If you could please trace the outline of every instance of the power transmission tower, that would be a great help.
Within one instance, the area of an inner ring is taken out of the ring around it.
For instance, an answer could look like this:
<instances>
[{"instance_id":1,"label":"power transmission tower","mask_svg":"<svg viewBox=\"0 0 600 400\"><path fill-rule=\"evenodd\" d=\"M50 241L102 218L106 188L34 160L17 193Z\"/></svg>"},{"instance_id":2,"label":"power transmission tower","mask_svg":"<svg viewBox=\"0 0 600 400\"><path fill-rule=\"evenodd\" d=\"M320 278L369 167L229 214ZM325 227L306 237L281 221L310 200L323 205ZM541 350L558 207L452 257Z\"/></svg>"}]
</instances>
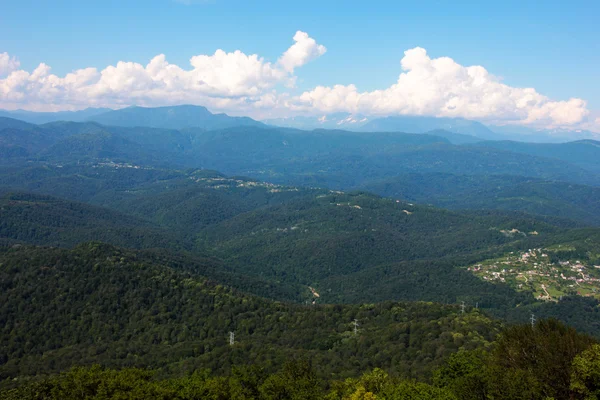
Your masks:
<instances>
[{"instance_id":1,"label":"power transmission tower","mask_svg":"<svg viewBox=\"0 0 600 400\"><path fill-rule=\"evenodd\" d=\"M229 334L229 343L232 347L235 343L235 335L233 331L230 331Z\"/></svg>"},{"instance_id":2,"label":"power transmission tower","mask_svg":"<svg viewBox=\"0 0 600 400\"><path fill-rule=\"evenodd\" d=\"M357 335L358 329L359 324L357 319L354 319L353 323L354 327L354 335Z\"/></svg>"},{"instance_id":3,"label":"power transmission tower","mask_svg":"<svg viewBox=\"0 0 600 400\"><path fill-rule=\"evenodd\" d=\"M476 309L478 309L478 302L476 302Z\"/></svg>"},{"instance_id":4,"label":"power transmission tower","mask_svg":"<svg viewBox=\"0 0 600 400\"><path fill-rule=\"evenodd\" d=\"M465 312L465 304L464 300L461 304L461 313L464 314Z\"/></svg>"},{"instance_id":5,"label":"power transmission tower","mask_svg":"<svg viewBox=\"0 0 600 400\"><path fill-rule=\"evenodd\" d=\"M532 328L534 328L535 324L536 321L535 316L532 312L531 315L530 319Z\"/></svg>"}]
</instances>

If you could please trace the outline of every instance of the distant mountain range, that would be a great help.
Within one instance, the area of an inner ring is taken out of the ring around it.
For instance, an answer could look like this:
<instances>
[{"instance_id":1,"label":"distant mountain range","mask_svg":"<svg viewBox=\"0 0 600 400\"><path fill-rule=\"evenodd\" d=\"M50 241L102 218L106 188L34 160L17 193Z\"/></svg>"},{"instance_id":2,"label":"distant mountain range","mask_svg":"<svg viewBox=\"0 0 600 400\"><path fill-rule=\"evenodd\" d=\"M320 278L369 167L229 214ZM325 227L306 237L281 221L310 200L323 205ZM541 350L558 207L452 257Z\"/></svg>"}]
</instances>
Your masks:
<instances>
[{"instance_id":1,"label":"distant mountain range","mask_svg":"<svg viewBox=\"0 0 600 400\"><path fill-rule=\"evenodd\" d=\"M87 121L92 121L111 126L135 127L140 126L156 128L173 129L180 129L194 127L208 130L217 129L222 129L237 126L262 126L265 125L248 117L232 117L225 114L214 114L204 107L188 105L180 106L148 108L134 106L118 110L113 110L90 117Z\"/></svg>"},{"instance_id":2,"label":"distant mountain range","mask_svg":"<svg viewBox=\"0 0 600 400\"><path fill-rule=\"evenodd\" d=\"M0 110L0 117L4 117L17 119L34 124L41 124L58 121L64 121L83 122L97 115L105 113L113 110L106 108L88 108L83 110L75 111L45 112L35 112L23 110L13 110L15 111Z\"/></svg>"},{"instance_id":3,"label":"distant mountain range","mask_svg":"<svg viewBox=\"0 0 600 400\"><path fill-rule=\"evenodd\" d=\"M502 136L495 133L484 125L478 122L459 118L443 118L412 116L398 116L396 117L389 117L374 119L364 125L359 130L366 131L390 132L395 131L415 133L423 133L435 130L443 130L454 133L473 136L481 139L496 140L503 138Z\"/></svg>"},{"instance_id":4,"label":"distant mountain range","mask_svg":"<svg viewBox=\"0 0 600 400\"><path fill-rule=\"evenodd\" d=\"M149 108L134 106L116 110L105 108L89 108L77 111L45 112L36 112L21 110L10 111L0 110L0 117L8 117L35 124L41 124L59 121L88 122L97 122L104 125L130 127L146 127L170 129L199 128L206 130L222 129L239 126L271 126L306 130L325 129L334 129L361 132L383 132L428 133L436 131L435 135L444 137L454 144L474 143L483 140L509 140L527 142L535 142L558 143L584 139L600 139L600 133L584 130L550 129L539 129L515 125L491 125L487 126L480 122L461 118L455 118L416 116L398 116L380 117L340 112L318 116L300 116L284 118L267 119L260 122L248 117L233 117L226 114L213 114L206 107L188 105Z\"/></svg>"},{"instance_id":5,"label":"distant mountain range","mask_svg":"<svg viewBox=\"0 0 600 400\"><path fill-rule=\"evenodd\" d=\"M113 110L106 108L90 108L78 111L48 112L34 112L21 110L11 111L0 110L0 117L12 118L35 124L42 124L60 121L87 122L95 122L111 126L136 127L140 126L156 128L179 129L194 127L208 130L215 129L220 129L237 126L263 126L264 124L247 117L232 117L225 114L213 114L204 107L188 105L151 108L133 106L117 110Z\"/></svg>"},{"instance_id":6,"label":"distant mountain range","mask_svg":"<svg viewBox=\"0 0 600 400\"><path fill-rule=\"evenodd\" d=\"M354 132L339 130L325 130L303 131L294 129L263 126L242 126L211 130L191 128L177 130L160 128L111 126L92 122L57 122L35 125L8 118L0 118L0 165L13 166L35 162L57 163L111 161L118 163L132 163L142 166L215 169L227 174L250 176L275 183L327 187L339 189L356 188L378 180L391 178L404 173L446 173L462 175L513 175L596 186L600 186L600 142L589 140L557 144L546 144L503 141L482 141L473 136L436 130L428 134L411 134L392 132Z\"/></svg>"},{"instance_id":7,"label":"distant mountain range","mask_svg":"<svg viewBox=\"0 0 600 400\"><path fill-rule=\"evenodd\" d=\"M372 119L363 115L346 113L334 113L319 117L309 116L301 116L285 118L281 118L262 120L266 124L281 127L286 127L306 130L321 129L334 129L359 130Z\"/></svg>"},{"instance_id":8,"label":"distant mountain range","mask_svg":"<svg viewBox=\"0 0 600 400\"><path fill-rule=\"evenodd\" d=\"M456 141L451 138L447 138L456 144L471 142L483 139L488 140L510 140L532 142L565 142L583 139L600 139L600 133L583 130L549 129L544 130L515 125L491 125L487 126L479 122L462 118L454 118L415 116L372 117L359 114L341 113L335 113L321 116L302 116L263 120L264 123L269 125L307 130L320 129L340 129L365 132L388 132L427 133L441 130L456 134L467 135L475 137L465 141L466 138L455 137Z\"/></svg>"},{"instance_id":9,"label":"distant mountain range","mask_svg":"<svg viewBox=\"0 0 600 400\"><path fill-rule=\"evenodd\" d=\"M496 134L481 123L460 118L443 118L412 116L404 116L376 118L346 113L335 113L318 117L307 117L303 116L265 120L263 122L269 125L307 130L320 129L340 129L363 132L393 132L416 133L428 133L432 131L445 131L449 133L471 136L470 140L464 137L458 142L474 142L482 139L489 140L505 139L504 136Z\"/></svg>"},{"instance_id":10,"label":"distant mountain range","mask_svg":"<svg viewBox=\"0 0 600 400\"><path fill-rule=\"evenodd\" d=\"M560 143L570 141L585 139L591 139L600 140L600 133L587 130L571 130L555 128L557 129L538 129L515 125L508 125L500 126L490 125L489 128L495 132L504 136L505 139L529 142L549 142Z\"/></svg>"}]
</instances>

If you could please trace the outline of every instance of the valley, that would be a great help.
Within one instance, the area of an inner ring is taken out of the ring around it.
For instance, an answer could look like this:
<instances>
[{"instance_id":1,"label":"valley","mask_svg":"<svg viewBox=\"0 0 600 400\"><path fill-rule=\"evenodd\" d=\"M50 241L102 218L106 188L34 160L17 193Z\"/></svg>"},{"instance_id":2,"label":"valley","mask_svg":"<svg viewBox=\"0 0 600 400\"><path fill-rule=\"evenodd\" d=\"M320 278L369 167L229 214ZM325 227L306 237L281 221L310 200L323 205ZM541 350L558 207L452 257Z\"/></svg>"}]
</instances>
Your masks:
<instances>
[{"instance_id":1,"label":"valley","mask_svg":"<svg viewBox=\"0 0 600 400\"><path fill-rule=\"evenodd\" d=\"M416 379L432 383L455 354L495 354L502 336L534 314L546 329L561 331L560 320L583 333L599 337L600 284L598 184L593 165L517 152L477 143L457 133L415 134L280 129L251 123L236 127L187 127L159 119L152 127L102 125L96 122L54 122L38 125L0 118L0 143L5 150L0 169L0 319L5 327L0 332L0 393L17 393L41 382L60 382L69 366L102 364L84 372L100 376L133 367L155 370L159 379L172 380L206 367L219 377L231 374L250 358L262 366L265 376L279 376L293 360L312 359L311 376L324 382L338 382L380 367L396 379ZM481 368L498 368L480 359ZM234 123L221 115L217 124ZM490 390L502 390L485 378ZM127 119L141 110L127 110Z\"/></svg>"},{"instance_id":2,"label":"valley","mask_svg":"<svg viewBox=\"0 0 600 400\"><path fill-rule=\"evenodd\" d=\"M598 50L600 1L503 2L397 1L371 2L196 0L60 1L5 1L0 3L0 400L600 400L600 103Z\"/></svg>"}]
</instances>

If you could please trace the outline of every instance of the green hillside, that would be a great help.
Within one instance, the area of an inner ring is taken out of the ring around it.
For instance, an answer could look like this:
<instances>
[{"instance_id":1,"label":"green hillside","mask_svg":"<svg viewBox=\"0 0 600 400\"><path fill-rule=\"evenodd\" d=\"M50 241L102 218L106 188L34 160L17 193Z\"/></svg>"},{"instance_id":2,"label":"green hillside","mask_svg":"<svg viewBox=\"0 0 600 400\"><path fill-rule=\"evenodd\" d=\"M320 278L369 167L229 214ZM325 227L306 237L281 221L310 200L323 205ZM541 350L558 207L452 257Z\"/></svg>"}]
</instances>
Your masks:
<instances>
[{"instance_id":1,"label":"green hillside","mask_svg":"<svg viewBox=\"0 0 600 400\"><path fill-rule=\"evenodd\" d=\"M454 209L491 209L521 211L532 214L567 218L587 224L600 225L600 188L563 182L547 181L519 176L494 175L456 175L444 173L411 173L364 185L364 189L383 196L396 198L417 203L432 204L439 207Z\"/></svg>"},{"instance_id":2,"label":"green hillside","mask_svg":"<svg viewBox=\"0 0 600 400\"><path fill-rule=\"evenodd\" d=\"M0 399L8 399L148 398L297 399L483 399L483 392L498 398L583 398L596 390L595 367L600 349L595 340L553 320L502 329L500 324L468 306L463 313L459 306L417 302L352 305L296 305L274 302L236 292L191 271L179 271L139 253L90 242L70 250L24 247L5 250L0 253L0 343L4 351L0 358ZM87 368L76 367L59 375L54 374L75 365L88 366L94 363L104 365Z\"/></svg>"},{"instance_id":3,"label":"green hillside","mask_svg":"<svg viewBox=\"0 0 600 400\"><path fill-rule=\"evenodd\" d=\"M551 240L564 229L529 217L518 218L514 216L463 214L381 198L363 193L346 194L334 193L294 201L241 214L206 229L200 235L199 243L205 243L206 249L244 273L273 278L285 282L299 282L316 289L322 301L330 302L345 301L360 302L379 301L387 298L409 300L421 299L454 302L461 291L470 298L485 297L493 304L502 303L515 293L496 293L455 267L479 259L485 259L490 254L498 254L514 248L528 248L534 243ZM504 233L513 228L527 233L515 236Z\"/></svg>"},{"instance_id":4,"label":"green hillside","mask_svg":"<svg viewBox=\"0 0 600 400\"><path fill-rule=\"evenodd\" d=\"M378 365L407 376L422 376L455 350L479 348L492 341L499 328L498 323L474 311L461 315L458 307L427 303L399 303L389 302L372 305L349 305L305 306L274 302L238 293L191 271L176 270L143 254L91 242L69 250L23 247L7 250L0 254L0 344L4 350L0 364L0 377L5 378L59 371L74 365L100 363L110 366L143 366L162 369L168 374L179 374L199 368L209 368L216 372L226 371L231 365L253 360L271 369L279 367L293 356L311 356L321 376L351 376ZM361 321L358 335L353 334L353 319ZM230 346L228 340L229 331L235 332L235 344Z\"/></svg>"},{"instance_id":5,"label":"green hillside","mask_svg":"<svg viewBox=\"0 0 600 400\"><path fill-rule=\"evenodd\" d=\"M102 208L46 196L23 193L10 193L0 197L0 237L27 243L69 247L81 242L95 240L103 241L128 247L143 248L161 247L166 248L188 248L192 245L156 225L118 212Z\"/></svg>"},{"instance_id":6,"label":"green hillside","mask_svg":"<svg viewBox=\"0 0 600 400\"><path fill-rule=\"evenodd\" d=\"M483 146L536 156L553 158L565 161L582 167L595 172L600 171L600 142L595 140L585 139L587 140L579 140L566 143L527 143L511 141L489 141L478 143L477 146Z\"/></svg>"},{"instance_id":7,"label":"green hillside","mask_svg":"<svg viewBox=\"0 0 600 400\"><path fill-rule=\"evenodd\" d=\"M411 134L388 132L353 132L334 130L317 130L309 132L284 128L271 128L258 125L237 126L210 130L195 128L169 129L133 126L105 126L95 123L55 122L38 126L26 124L26 128L4 118L0 123L0 149L3 153L2 163L27 165L33 161L42 161L53 164L75 163L83 161L128 163L143 167L180 168L201 168L218 170L231 175L243 175L277 183L347 189L406 173L416 172L489 175L506 174L600 186L600 175L591 160L596 150L593 141L577 142L562 144L565 154L572 154L571 147L580 148L586 162L570 157L560 157L561 147L552 152L528 153L519 148L526 144L505 148L501 147L502 142L491 142L480 145L452 145L448 139L430 134Z\"/></svg>"}]
</instances>

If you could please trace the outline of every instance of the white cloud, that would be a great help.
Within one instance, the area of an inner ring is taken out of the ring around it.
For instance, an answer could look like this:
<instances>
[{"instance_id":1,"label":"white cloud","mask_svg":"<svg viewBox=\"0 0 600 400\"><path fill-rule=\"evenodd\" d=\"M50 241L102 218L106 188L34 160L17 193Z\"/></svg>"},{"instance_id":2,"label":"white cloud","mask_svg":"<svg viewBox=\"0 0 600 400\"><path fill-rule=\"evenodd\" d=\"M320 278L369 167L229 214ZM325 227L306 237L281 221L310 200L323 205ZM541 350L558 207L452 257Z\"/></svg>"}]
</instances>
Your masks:
<instances>
[{"instance_id":1,"label":"white cloud","mask_svg":"<svg viewBox=\"0 0 600 400\"><path fill-rule=\"evenodd\" d=\"M280 58L279 62L285 70L291 73L293 72L295 68L299 67L314 59L319 57L324 54L327 50L325 46L317 44L315 40L309 37L307 33L301 31L297 31L293 38L296 43L289 48Z\"/></svg>"},{"instance_id":2,"label":"white cloud","mask_svg":"<svg viewBox=\"0 0 600 400\"><path fill-rule=\"evenodd\" d=\"M14 57L10 57L7 52L2 52L4 53L0 53L0 77L8 74L15 70L20 66L20 62Z\"/></svg>"},{"instance_id":3,"label":"white cloud","mask_svg":"<svg viewBox=\"0 0 600 400\"><path fill-rule=\"evenodd\" d=\"M153 106L184 103L205 105L213 110L259 117L274 117L302 114L321 115L325 113L341 111L371 115L417 115L459 117L500 124L521 124L539 127L568 127L586 129L600 129L600 115L590 115L584 100L576 98L562 101L553 100L530 88L510 87L481 66L464 66L447 57L431 58L424 49L418 47L405 51L400 63L401 70L397 82L387 88L362 92L354 85L319 86L299 94L275 91L281 85L292 87L296 79L295 70L324 54L328 50L304 32L299 31L293 36L294 43L272 64L256 54L248 55L240 51L228 52L217 50L213 55L198 55L191 57L189 70L168 62L164 54L155 56L147 65L122 61L101 70L94 68L79 69L62 77L52 74L49 66L43 63L31 72L19 70L19 61L5 53L0 53L0 108L23 108L33 110L77 109L92 106L116 107L130 105Z\"/></svg>"},{"instance_id":4,"label":"white cloud","mask_svg":"<svg viewBox=\"0 0 600 400\"><path fill-rule=\"evenodd\" d=\"M0 80L0 107L13 108L18 106L30 109L61 108L73 108L92 105L113 106L133 104L148 105L188 103L198 104L202 102L211 105L244 103L262 95L273 96L269 91L278 84L289 84L294 82L293 70L303 65L324 53L326 49L305 33L298 31L293 38L295 42L281 57L279 62L272 64L255 54L247 55L239 50L228 53L219 49L212 55L195 55L190 60L191 69L184 69L174 64L170 64L162 54L155 57L145 66L138 63L121 61L100 71L92 67L75 71L62 77L50 73L50 67L42 63L32 73L15 69L19 62L5 54L2 59L9 75Z\"/></svg>"},{"instance_id":5,"label":"white cloud","mask_svg":"<svg viewBox=\"0 0 600 400\"><path fill-rule=\"evenodd\" d=\"M332 112L343 111L356 113L380 115L400 114L405 115L423 115L451 117L461 117L493 122L500 121L545 126L568 126L583 122L588 114L585 101L580 99L571 99L567 101L553 101L530 88L515 88L502 83L499 79L480 66L463 66L448 57L430 58L425 49L417 48L406 51L401 61L402 72L395 84L386 89L360 93L354 85L338 85L331 87L319 87L303 93L295 99L295 105L298 109L311 110L316 109L322 112Z\"/></svg>"}]
</instances>

